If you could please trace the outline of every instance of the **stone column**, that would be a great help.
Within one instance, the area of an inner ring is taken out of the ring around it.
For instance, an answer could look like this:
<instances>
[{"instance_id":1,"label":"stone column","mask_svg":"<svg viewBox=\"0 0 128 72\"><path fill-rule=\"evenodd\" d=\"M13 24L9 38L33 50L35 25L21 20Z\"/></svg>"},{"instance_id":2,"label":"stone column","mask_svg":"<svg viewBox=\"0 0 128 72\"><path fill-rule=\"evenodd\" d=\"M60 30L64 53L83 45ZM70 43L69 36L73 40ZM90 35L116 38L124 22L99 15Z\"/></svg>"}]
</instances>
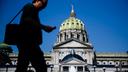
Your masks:
<instances>
[{"instance_id":1,"label":"stone column","mask_svg":"<svg viewBox=\"0 0 128 72\"><path fill-rule=\"evenodd\" d=\"M61 70L61 64L59 64L59 72L63 72Z\"/></svg>"},{"instance_id":2,"label":"stone column","mask_svg":"<svg viewBox=\"0 0 128 72\"><path fill-rule=\"evenodd\" d=\"M80 34L80 41L83 41L83 36L84 35Z\"/></svg>"},{"instance_id":3,"label":"stone column","mask_svg":"<svg viewBox=\"0 0 128 72\"><path fill-rule=\"evenodd\" d=\"M83 72L85 72L85 66L83 64Z\"/></svg>"}]
</instances>

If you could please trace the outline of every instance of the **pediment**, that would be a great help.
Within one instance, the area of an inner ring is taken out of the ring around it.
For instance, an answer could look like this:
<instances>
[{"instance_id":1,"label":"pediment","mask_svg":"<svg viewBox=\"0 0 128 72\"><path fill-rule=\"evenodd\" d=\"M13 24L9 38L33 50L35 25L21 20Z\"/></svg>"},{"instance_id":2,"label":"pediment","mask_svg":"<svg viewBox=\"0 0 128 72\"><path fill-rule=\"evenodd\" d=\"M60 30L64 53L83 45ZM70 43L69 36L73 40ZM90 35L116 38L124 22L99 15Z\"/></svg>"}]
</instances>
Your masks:
<instances>
[{"instance_id":1,"label":"pediment","mask_svg":"<svg viewBox=\"0 0 128 72\"><path fill-rule=\"evenodd\" d=\"M70 59L63 62L61 63L68 64L84 64L85 62L75 58L71 59Z\"/></svg>"},{"instance_id":2,"label":"pediment","mask_svg":"<svg viewBox=\"0 0 128 72\"><path fill-rule=\"evenodd\" d=\"M75 41L72 41L65 43L59 46L60 47L87 47L87 46L79 42Z\"/></svg>"},{"instance_id":3,"label":"pediment","mask_svg":"<svg viewBox=\"0 0 128 72\"><path fill-rule=\"evenodd\" d=\"M77 60L76 60L72 60L68 62L67 63L73 64L77 64L82 62Z\"/></svg>"}]
</instances>

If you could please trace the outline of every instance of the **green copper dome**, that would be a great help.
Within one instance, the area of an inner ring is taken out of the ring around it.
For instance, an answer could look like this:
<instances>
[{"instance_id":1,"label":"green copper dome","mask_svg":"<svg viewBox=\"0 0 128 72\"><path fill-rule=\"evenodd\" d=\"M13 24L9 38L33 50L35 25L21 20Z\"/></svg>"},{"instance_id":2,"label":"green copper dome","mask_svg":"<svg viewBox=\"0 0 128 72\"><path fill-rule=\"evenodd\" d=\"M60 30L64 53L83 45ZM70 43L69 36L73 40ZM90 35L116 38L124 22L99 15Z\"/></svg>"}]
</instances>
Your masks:
<instances>
[{"instance_id":1,"label":"green copper dome","mask_svg":"<svg viewBox=\"0 0 128 72\"><path fill-rule=\"evenodd\" d=\"M84 23L80 20L77 18L76 19L76 15L74 11L74 7L72 5L72 9L71 12L70 17L63 22L60 27L60 31L67 30L71 30L69 29L76 30L84 30Z\"/></svg>"},{"instance_id":2,"label":"green copper dome","mask_svg":"<svg viewBox=\"0 0 128 72\"><path fill-rule=\"evenodd\" d=\"M84 30L84 23L80 20L74 17L70 17L64 21L61 25L60 27L60 31L65 30L73 29L74 30Z\"/></svg>"}]
</instances>

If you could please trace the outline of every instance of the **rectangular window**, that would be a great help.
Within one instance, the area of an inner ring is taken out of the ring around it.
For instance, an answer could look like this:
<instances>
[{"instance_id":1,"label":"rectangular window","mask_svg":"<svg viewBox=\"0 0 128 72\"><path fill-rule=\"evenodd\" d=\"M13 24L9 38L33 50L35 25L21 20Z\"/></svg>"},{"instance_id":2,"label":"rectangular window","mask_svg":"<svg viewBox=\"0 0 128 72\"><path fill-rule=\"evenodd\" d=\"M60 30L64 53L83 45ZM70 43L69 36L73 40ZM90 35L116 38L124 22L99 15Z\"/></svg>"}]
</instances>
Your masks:
<instances>
[{"instance_id":1,"label":"rectangular window","mask_svg":"<svg viewBox=\"0 0 128 72\"><path fill-rule=\"evenodd\" d=\"M63 68L63 72L69 72L69 67L68 66L64 66Z\"/></svg>"},{"instance_id":2,"label":"rectangular window","mask_svg":"<svg viewBox=\"0 0 128 72\"><path fill-rule=\"evenodd\" d=\"M78 66L77 69L78 72L83 72L83 66Z\"/></svg>"}]
</instances>

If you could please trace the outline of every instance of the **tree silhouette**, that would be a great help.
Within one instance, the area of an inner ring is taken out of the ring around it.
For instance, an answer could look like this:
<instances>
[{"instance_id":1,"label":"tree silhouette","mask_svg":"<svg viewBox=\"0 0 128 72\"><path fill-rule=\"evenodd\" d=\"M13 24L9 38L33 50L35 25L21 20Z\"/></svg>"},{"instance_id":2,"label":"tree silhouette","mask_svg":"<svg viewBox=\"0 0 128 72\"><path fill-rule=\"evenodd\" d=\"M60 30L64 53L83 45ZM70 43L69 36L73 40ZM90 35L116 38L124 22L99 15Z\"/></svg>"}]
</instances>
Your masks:
<instances>
[{"instance_id":1,"label":"tree silhouette","mask_svg":"<svg viewBox=\"0 0 128 72\"><path fill-rule=\"evenodd\" d=\"M13 50L12 49L10 46L4 43L1 43L0 46L0 65L5 65L7 63L11 64L11 61L9 57L9 53L12 53Z\"/></svg>"}]
</instances>

